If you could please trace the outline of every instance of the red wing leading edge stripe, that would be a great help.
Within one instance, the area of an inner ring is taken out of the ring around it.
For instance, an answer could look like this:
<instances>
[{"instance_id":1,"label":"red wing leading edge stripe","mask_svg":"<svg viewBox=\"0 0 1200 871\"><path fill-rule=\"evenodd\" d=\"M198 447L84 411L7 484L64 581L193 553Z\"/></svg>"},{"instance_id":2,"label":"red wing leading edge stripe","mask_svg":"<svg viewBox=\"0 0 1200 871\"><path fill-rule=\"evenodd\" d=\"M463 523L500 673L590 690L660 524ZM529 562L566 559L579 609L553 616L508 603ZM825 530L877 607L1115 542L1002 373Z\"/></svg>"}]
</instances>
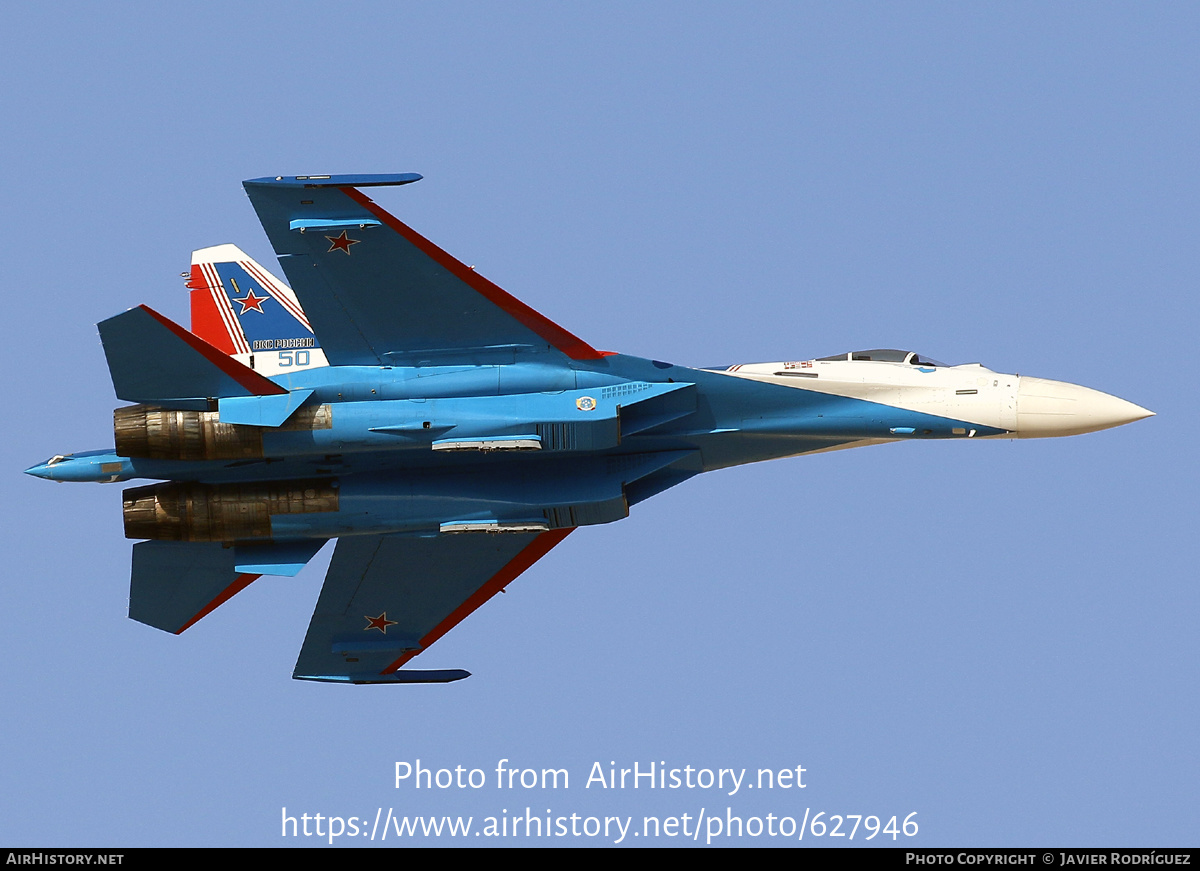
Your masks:
<instances>
[{"instance_id":1,"label":"red wing leading edge stripe","mask_svg":"<svg viewBox=\"0 0 1200 871\"><path fill-rule=\"evenodd\" d=\"M411 659L425 650L534 564L573 531L573 527L543 532L522 550L494 576L428 633L420 639L421 649L408 652L384 669L380 674L388 674L396 671Z\"/></svg>"},{"instance_id":2,"label":"red wing leading edge stripe","mask_svg":"<svg viewBox=\"0 0 1200 871\"><path fill-rule=\"evenodd\" d=\"M179 635L244 589L262 575L256 574L248 574L244 573L238 575L230 585L203 608L179 629L174 634Z\"/></svg>"}]
</instances>

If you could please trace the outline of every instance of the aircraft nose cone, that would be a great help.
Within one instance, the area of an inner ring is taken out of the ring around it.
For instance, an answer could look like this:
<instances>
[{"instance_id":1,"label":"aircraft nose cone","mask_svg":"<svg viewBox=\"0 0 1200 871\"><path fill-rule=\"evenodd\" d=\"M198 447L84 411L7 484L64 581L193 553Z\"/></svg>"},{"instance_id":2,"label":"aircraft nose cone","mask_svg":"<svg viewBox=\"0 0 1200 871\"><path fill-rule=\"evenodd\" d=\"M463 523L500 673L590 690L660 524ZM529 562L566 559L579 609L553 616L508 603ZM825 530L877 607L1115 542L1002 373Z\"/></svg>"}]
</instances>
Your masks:
<instances>
[{"instance_id":1,"label":"aircraft nose cone","mask_svg":"<svg viewBox=\"0 0 1200 871\"><path fill-rule=\"evenodd\" d=\"M1087 433L1114 427L1152 416L1154 413L1135 404L1096 390L1070 383L1037 378L1021 377L1017 396L1017 436L1023 438L1051 437Z\"/></svg>"},{"instance_id":2,"label":"aircraft nose cone","mask_svg":"<svg viewBox=\"0 0 1200 871\"><path fill-rule=\"evenodd\" d=\"M52 468L46 463L39 463L25 470L25 474L48 480L53 480L50 470Z\"/></svg>"}]
</instances>

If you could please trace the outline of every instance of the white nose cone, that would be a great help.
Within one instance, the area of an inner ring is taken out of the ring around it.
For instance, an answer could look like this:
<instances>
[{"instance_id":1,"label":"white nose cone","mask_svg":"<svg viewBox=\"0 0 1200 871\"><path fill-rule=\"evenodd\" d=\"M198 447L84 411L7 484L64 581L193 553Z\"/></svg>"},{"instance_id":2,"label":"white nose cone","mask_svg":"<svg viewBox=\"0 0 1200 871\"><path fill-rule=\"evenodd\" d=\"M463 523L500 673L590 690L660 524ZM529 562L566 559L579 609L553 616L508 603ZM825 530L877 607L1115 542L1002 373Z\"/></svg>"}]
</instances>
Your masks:
<instances>
[{"instance_id":1,"label":"white nose cone","mask_svg":"<svg viewBox=\"0 0 1200 871\"><path fill-rule=\"evenodd\" d=\"M1079 434L1106 429L1149 417L1154 413L1132 403L1102 392L1070 383L1029 377L1020 377L1017 399L1017 435L1021 438L1051 437Z\"/></svg>"}]
</instances>

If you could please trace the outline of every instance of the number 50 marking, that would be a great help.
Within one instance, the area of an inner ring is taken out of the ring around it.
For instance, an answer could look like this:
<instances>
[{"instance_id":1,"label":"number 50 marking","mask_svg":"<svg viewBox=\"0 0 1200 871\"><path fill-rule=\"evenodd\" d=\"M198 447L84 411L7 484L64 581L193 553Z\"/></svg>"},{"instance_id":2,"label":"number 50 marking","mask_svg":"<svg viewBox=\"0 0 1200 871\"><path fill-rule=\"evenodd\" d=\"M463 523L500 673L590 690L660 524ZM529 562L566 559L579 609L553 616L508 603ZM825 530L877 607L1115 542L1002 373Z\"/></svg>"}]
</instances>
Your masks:
<instances>
[{"instance_id":1,"label":"number 50 marking","mask_svg":"<svg viewBox=\"0 0 1200 871\"><path fill-rule=\"evenodd\" d=\"M307 350L297 350L295 351L286 350L278 352L279 356L279 367L283 368L308 366L310 363L310 352Z\"/></svg>"}]
</instances>

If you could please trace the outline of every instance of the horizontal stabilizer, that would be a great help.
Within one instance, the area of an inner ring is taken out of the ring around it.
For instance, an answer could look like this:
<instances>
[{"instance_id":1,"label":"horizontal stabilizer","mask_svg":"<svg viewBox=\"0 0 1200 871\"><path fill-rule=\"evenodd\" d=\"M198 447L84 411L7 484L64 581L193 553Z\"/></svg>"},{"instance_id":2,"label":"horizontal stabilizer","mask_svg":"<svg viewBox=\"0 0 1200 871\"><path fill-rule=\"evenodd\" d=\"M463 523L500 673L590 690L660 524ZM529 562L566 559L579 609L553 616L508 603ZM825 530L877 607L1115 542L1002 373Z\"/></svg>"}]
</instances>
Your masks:
<instances>
[{"instance_id":1,"label":"horizontal stabilizer","mask_svg":"<svg viewBox=\"0 0 1200 871\"><path fill-rule=\"evenodd\" d=\"M116 395L123 400L150 403L174 400L281 394L287 391L151 309L143 305L101 322L98 326Z\"/></svg>"},{"instance_id":2,"label":"horizontal stabilizer","mask_svg":"<svg viewBox=\"0 0 1200 871\"><path fill-rule=\"evenodd\" d=\"M324 540L290 542L264 542L227 547L218 542L143 541L134 546L133 552L129 615L132 619L178 635L265 574L295 576L324 544Z\"/></svg>"},{"instance_id":3,"label":"horizontal stabilizer","mask_svg":"<svg viewBox=\"0 0 1200 871\"><path fill-rule=\"evenodd\" d=\"M178 635L256 580L259 574L239 573L235 567L235 551L214 542L184 542L144 541L135 545L133 551L129 614L131 619Z\"/></svg>"}]
</instances>

